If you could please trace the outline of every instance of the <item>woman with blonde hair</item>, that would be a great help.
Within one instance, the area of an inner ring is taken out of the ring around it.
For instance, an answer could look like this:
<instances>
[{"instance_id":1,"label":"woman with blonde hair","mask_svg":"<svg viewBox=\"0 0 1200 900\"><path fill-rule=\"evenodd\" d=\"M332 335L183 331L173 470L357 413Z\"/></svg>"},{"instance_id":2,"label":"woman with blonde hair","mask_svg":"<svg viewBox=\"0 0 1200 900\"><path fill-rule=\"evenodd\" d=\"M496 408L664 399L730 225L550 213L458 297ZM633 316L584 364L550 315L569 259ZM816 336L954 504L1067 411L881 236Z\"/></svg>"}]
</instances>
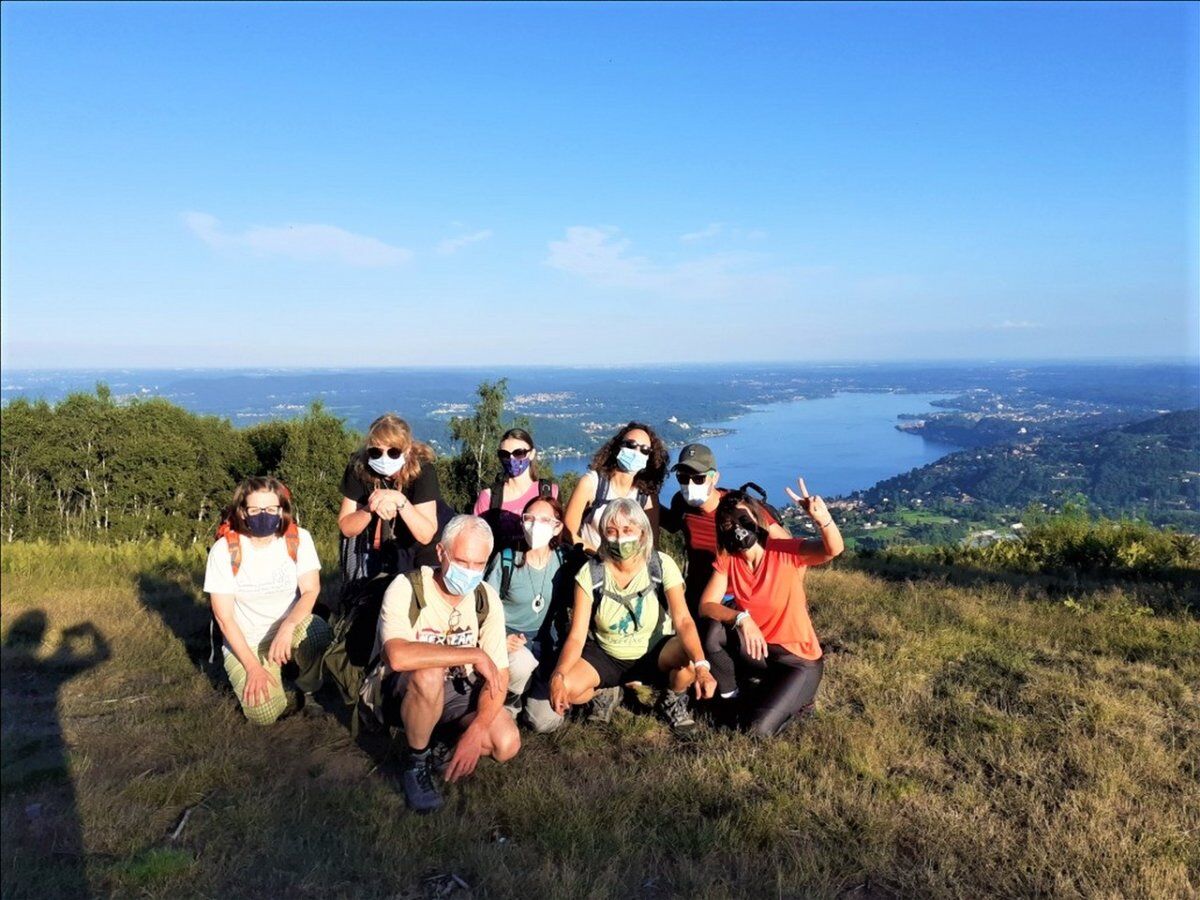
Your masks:
<instances>
[{"instance_id":1,"label":"woman with blonde hair","mask_svg":"<svg viewBox=\"0 0 1200 900\"><path fill-rule=\"evenodd\" d=\"M635 681L667 688L662 693L658 709L676 733L687 733L695 724L688 709L687 689L694 687L698 699L711 697L716 685L684 597L682 575L672 558L653 549L650 522L636 499L622 498L607 503L598 526L602 537L595 559L583 566L577 575L571 625L556 666L548 682L548 699L531 698L525 710L537 731L553 731L571 706L588 702L604 689L619 689L602 693L603 707L593 717L606 722L620 699L619 687Z\"/></svg>"},{"instance_id":2,"label":"woman with blonde hair","mask_svg":"<svg viewBox=\"0 0 1200 900\"><path fill-rule=\"evenodd\" d=\"M443 507L432 448L414 438L408 422L393 413L386 413L371 423L362 447L353 454L343 476L341 487L343 498L338 517L339 529L344 537L342 567L344 580L350 582L385 572L395 574L411 571L422 565L437 566L436 541L440 532L439 507Z\"/></svg>"},{"instance_id":3,"label":"woman with blonde hair","mask_svg":"<svg viewBox=\"0 0 1200 900\"><path fill-rule=\"evenodd\" d=\"M274 477L254 477L244 480L236 490L217 539L209 553L203 590L211 595L212 610L223 635L224 667L248 721L265 726L279 718L291 704L300 705L297 694L284 691L280 667L293 660L300 669L294 685L313 711L320 709L311 703L311 694L320 687L322 657L333 636L325 620L311 614L320 590L320 565L311 535L294 523L290 492Z\"/></svg>"}]
</instances>

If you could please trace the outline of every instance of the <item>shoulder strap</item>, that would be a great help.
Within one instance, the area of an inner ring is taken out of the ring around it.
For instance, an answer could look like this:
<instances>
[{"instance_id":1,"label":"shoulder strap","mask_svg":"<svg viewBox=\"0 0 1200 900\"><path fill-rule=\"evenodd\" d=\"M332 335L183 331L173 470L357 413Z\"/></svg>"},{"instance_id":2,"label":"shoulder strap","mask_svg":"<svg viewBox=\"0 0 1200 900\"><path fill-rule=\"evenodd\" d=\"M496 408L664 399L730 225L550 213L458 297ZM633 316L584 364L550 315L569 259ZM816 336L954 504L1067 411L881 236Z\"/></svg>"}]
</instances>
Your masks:
<instances>
[{"instance_id":1,"label":"shoulder strap","mask_svg":"<svg viewBox=\"0 0 1200 900\"><path fill-rule=\"evenodd\" d=\"M517 565L516 554L513 548L509 547L504 547L500 553L499 564L501 568L501 581L500 594L502 599L508 596L511 585L513 573Z\"/></svg>"},{"instance_id":2,"label":"shoulder strap","mask_svg":"<svg viewBox=\"0 0 1200 900\"><path fill-rule=\"evenodd\" d=\"M426 607L426 601L424 589L424 581L421 567L404 574L410 584L412 591L409 613L410 625L414 629L421 612Z\"/></svg>"},{"instance_id":3,"label":"shoulder strap","mask_svg":"<svg viewBox=\"0 0 1200 900\"><path fill-rule=\"evenodd\" d=\"M490 488L489 511L493 512L500 509L503 503L504 486L505 482L502 478L498 478Z\"/></svg>"},{"instance_id":4,"label":"shoulder strap","mask_svg":"<svg viewBox=\"0 0 1200 900\"><path fill-rule=\"evenodd\" d=\"M661 588L663 581L663 570L661 558L657 551L652 550L647 559L647 567L651 583L657 588Z\"/></svg>"},{"instance_id":5,"label":"shoulder strap","mask_svg":"<svg viewBox=\"0 0 1200 900\"><path fill-rule=\"evenodd\" d=\"M596 471L596 477L597 481L595 493L593 500L593 504L601 504L606 501L610 484L610 480L607 475L600 471Z\"/></svg>"},{"instance_id":6,"label":"shoulder strap","mask_svg":"<svg viewBox=\"0 0 1200 900\"><path fill-rule=\"evenodd\" d=\"M548 479L538 479L539 495L539 499L548 499L552 497L553 489L553 483Z\"/></svg>"},{"instance_id":7,"label":"shoulder strap","mask_svg":"<svg viewBox=\"0 0 1200 900\"><path fill-rule=\"evenodd\" d=\"M227 528L224 535L229 553L232 573L236 577L240 568L242 556L240 540L240 534L231 528Z\"/></svg>"},{"instance_id":8,"label":"shoulder strap","mask_svg":"<svg viewBox=\"0 0 1200 900\"><path fill-rule=\"evenodd\" d=\"M294 520L285 532L284 538L287 548L288 553L293 562L298 562L298 551L300 539L299 534L299 529Z\"/></svg>"},{"instance_id":9,"label":"shoulder strap","mask_svg":"<svg viewBox=\"0 0 1200 900\"><path fill-rule=\"evenodd\" d=\"M480 634L487 618L490 606L485 583L481 583L475 587L474 595L477 624Z\"/></svg>"}]
</instances>

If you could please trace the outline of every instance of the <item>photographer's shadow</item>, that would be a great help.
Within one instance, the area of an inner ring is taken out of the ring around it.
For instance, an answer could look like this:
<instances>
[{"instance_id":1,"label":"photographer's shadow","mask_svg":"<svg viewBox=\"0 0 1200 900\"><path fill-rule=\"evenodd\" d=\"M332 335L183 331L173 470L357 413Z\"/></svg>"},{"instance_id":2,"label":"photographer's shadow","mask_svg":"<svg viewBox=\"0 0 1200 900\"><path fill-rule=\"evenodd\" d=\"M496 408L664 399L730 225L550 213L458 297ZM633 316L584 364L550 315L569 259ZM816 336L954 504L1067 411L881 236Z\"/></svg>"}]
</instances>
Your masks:
<instances>
[{"instance_id":1,"label":"photographer's shadow","mask_svg":"<svg viewBox=\"0 0 1200 900\"><path fill-rule=\"evenodd\" d=\"M3 644L4 700L4 750L0 773L6 803L17 797L24 814L7 818L4 848L4 896L89 897L82 835L69 756L62 729L61 694L67 683L111 658L110 644L92 622L80 623L62 631L58 645L48 656L41 656L47 630L47 616L41 609L25 612L11 624ZM19 867L21 881L9 881L18 854L25 857Z\"/></svg>"}]
</instances>

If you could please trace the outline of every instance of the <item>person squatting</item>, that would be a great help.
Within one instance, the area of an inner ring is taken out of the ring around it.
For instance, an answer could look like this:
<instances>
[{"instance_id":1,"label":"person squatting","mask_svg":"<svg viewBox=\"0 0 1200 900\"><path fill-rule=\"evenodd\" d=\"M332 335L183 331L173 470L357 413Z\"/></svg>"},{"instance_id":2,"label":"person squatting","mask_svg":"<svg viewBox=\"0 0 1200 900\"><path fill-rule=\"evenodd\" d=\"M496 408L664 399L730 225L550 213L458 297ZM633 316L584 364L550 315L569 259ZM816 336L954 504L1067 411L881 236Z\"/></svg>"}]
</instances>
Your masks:
<instances>
[{"instance_id":1,"label":"person squatting","mask_svg":"<svg viewBox=\"0 0 1200 900\"><path fill-rule=\"evenodd\" d=\"M573 712L589 723L608 723L631 687L657 689L656 711L676 734L686 736L698 726L694 712L755 735L773 736L811 712L823 672L823 654L808 612L805 573L842 553L843 539L822 497L810 495L802 478L788 496L812 520L816 538L794 538L756 485L723 489L715 455L704 444L687 444L672 467L666 445L650 426L631 421L599 448L564 506L555 483L537 476L537 446L528 430L510 428L495 447L502 472L465 514L457 514L441 497L432 448L416 439L404 419L389 413L375 420L347 465L340 484L341 598L329 619L319 614L320 566L312 536L295 521L292 496L275 477L247 478L235 491L210 549L205 578L229 682L249 723L267 726L290 711L322 715L314 695L328 679L356 709L354 723L394 732L403 750L400 782L409 807L424 813L443 804L441 785L469 776L484 755L502 763L518 754L522 739L518 723L539 734L557 730ZM681 536L685 568L658 547L661 529ZM658 499L669 473L679 486L664 509Z\"/></svg>"}]
</instances>

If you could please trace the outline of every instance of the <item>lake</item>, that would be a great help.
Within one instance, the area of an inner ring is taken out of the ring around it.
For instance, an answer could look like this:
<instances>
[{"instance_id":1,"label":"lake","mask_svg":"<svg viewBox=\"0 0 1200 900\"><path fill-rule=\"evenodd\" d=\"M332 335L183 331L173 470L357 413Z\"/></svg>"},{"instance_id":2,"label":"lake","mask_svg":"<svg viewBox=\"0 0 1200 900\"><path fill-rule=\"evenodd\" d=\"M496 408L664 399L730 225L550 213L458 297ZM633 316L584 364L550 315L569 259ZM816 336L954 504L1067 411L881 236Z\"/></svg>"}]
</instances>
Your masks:
<instances>
[{"instance_id":1,"label":"lake","mask_svg":"<svg viewBox=\"0 0 1200 900\"><path fill-rule=\"evenodd\" d=\"M883 393L844 393L831 397L767 405L731 421L708 424L735 429L735 433L705 441L717 457L723 487L736 487L750 480L762 486L775 504L788 503L785 486L795 486L797 476L803 476L810 492L830 497L869 487L879 481L927 464L959 448L896 430L897 416L904 413L917 414L933 411L932 401L945 398L947 394ZM584 471L588 461L581 458L555 460L555 472ZM663 489L666 498L678 487L672 478Z\"/></svg>"}]
</instances>

